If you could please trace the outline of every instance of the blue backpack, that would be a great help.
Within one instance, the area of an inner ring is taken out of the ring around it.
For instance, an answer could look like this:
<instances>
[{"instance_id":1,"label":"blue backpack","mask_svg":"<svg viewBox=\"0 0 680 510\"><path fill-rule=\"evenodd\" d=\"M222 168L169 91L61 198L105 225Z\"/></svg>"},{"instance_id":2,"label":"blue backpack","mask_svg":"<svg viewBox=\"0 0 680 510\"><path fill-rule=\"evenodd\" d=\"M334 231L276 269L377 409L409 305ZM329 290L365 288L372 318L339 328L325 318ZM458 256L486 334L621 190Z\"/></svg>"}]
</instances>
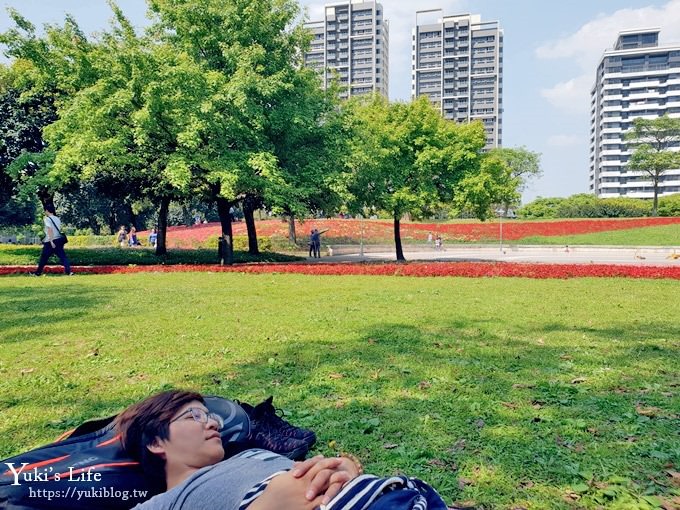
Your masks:
<instances>
[{"instance_id":1,"label":"blue backpack","mask_svg":"<svg viewBox=\"0 0 680 510\"><path fill-rule=\"evenodd\" d=\"M130 458L122 448L120 436L115 429L115 416L89 421L64 434L52 443L19 455L0 461L0 508L4 510L32 510L55 509L90 510L126 510L148 499L154 495L142 472L139 463ZM224 420L224 425L220 432L225 450L225 458L249 448L250 420L245 410L238 403L219 397L207 396L205 403L210 412L218 413Z\"/></svg>"}]
</instances>

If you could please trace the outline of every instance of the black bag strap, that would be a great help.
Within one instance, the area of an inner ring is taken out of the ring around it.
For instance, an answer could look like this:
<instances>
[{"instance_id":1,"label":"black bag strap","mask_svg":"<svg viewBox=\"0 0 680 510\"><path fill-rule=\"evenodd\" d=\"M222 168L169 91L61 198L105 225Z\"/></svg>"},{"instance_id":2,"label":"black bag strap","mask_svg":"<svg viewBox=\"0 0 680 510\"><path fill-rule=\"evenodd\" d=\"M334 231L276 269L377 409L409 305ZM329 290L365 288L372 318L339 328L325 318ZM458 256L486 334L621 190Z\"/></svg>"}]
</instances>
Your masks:
<instances>
[{"instance_id":1,"label":"black bag strap","mask_svg":"<svg viewBox=\"0 0 680 510\"><path fill-rule=\"evenodd\" d=\"M64 236L63 235L60 230L56 225L56 224L52 218L53 217L49 216L48 217L52 223L59 234L60 236Z\"/></svg>"}]
</instances>

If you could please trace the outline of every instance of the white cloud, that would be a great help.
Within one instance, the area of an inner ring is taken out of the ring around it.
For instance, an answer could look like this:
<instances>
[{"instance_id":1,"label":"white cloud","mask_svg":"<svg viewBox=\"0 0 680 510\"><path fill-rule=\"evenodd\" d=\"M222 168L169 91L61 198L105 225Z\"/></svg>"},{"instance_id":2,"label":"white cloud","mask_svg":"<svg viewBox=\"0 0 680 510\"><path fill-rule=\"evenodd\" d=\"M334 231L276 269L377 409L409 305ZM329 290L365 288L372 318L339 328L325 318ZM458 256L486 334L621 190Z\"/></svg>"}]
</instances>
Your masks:
<instances>
[{"instance_id":1,"label":"white cloud","mask_svg":"<svg viewBox=\"0 0 680 510\"><path fill-rule=\"evenodd\" d=\"M609 15L601 14L581 27L574 33L542 45L535 50L536 56L541 59L572 59L581 69L583 74L555 85L551 88L542 90L541 94L553 105L563 110L580 114L587 108L590 89L594 83L596 66L605 50L612 48L620 31L633 29L657 27L661 29L660 44L680 41L680 0L672 0L661 6L634 9L628 8L619 10Z\"/></svg>"},{"instance_id":2,"label":"white cloud","mask_svg":"<svg viewBox=\"0 0 680 510\"><path fill-rule=\"evenodd\" d=\"M584 143L583 138L577 135L558 134L550 136L547 141L547 145L553 147L568 147L580 145Z\"/></svg>"},{"instance_id":3,"label":"white cloud","mask_svg":"<svg viewBox=\"0 0 680 510\"><path fill-rule=\"evenodd\" d=\"M551 103L552 105L566 113L579 114L588 113L588 109L590 104L590 90L594 81L594 73L587 73L566 81L555 84L552 88L541 89L541 95Z\"/></svg>"}]
</instances>

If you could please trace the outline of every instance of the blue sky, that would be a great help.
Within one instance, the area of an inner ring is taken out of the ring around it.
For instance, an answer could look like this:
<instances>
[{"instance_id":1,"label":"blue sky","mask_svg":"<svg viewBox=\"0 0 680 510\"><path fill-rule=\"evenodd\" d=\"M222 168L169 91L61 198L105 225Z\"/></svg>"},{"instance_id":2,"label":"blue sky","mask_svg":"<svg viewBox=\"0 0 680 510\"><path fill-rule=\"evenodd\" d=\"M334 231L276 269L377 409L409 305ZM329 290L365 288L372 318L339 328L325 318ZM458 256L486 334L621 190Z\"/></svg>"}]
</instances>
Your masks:
<instances>
[{"instance_id":1,"label":"blue sky","mask_svg":"<svg viewBox=\"0 0 680 510\"><path fill-rule=\"evenodd\" d=\"M587 191L588 171L589 92L594 79L596 65L604 50L612 46L619 31L635 28L660 27L661 44L680 43L680 0L651 1L637 0L572 0L568 2L546 2L533 0L383 0L384 15L390 22L390 99L395 100L410 100L410 37L416 10L442 8L444 15L465 13L480 14L483 21L499 20L504 31L504 93L503 142L506 147L523 146L541 153L544 176L532 184L523 196L525 202L539 196L564 196ZM87 34L106 28L111 15L105 0L0 0L0 7L13 6L38 27L46 22L60 23L67 12L73 15ZM143 0L118 0L119 5L136 26L144 27L146 7ZM322 19L324 0L302 0L311 20ZM3 7L0 16L0 32L9 27L9 20Z\"/></svg>"}]
</instances>

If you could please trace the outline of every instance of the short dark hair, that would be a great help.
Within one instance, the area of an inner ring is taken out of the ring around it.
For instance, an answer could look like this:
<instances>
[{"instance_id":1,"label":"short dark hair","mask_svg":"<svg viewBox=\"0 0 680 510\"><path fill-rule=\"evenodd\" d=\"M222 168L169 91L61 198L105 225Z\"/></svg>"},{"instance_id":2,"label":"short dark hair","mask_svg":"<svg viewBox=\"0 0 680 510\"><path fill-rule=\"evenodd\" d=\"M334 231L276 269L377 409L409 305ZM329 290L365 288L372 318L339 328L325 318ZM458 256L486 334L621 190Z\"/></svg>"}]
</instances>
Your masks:
<instances>
[{"instance_id":1,"label":"short dark hair","mask_svg":"<svg viewBox=\"0 0 680 510\"><path fill-rule=\"evenodd\" d=\"M156 491L161 492L166 490L165 461L159 456L152 453L147 447L159 440L168 440L170 420L185 405L193 401L204 403L204 399L199 393L182 390L167 390L147 398L129 407L116 418L116 427L121 436L121 443L128 454L134 459L140 462L143 472Z\"/></svg>"},{"instance_id":2,"label":"short dark hair","mask_svg":"<svg viewBox=\"0 0 680 510\"><path fill-rule=\"evenodd\" d=\"M56 214L56 210L53 204L48 204L44 206L44 210L52 214Z\"/></svg>"}]
</instances>

